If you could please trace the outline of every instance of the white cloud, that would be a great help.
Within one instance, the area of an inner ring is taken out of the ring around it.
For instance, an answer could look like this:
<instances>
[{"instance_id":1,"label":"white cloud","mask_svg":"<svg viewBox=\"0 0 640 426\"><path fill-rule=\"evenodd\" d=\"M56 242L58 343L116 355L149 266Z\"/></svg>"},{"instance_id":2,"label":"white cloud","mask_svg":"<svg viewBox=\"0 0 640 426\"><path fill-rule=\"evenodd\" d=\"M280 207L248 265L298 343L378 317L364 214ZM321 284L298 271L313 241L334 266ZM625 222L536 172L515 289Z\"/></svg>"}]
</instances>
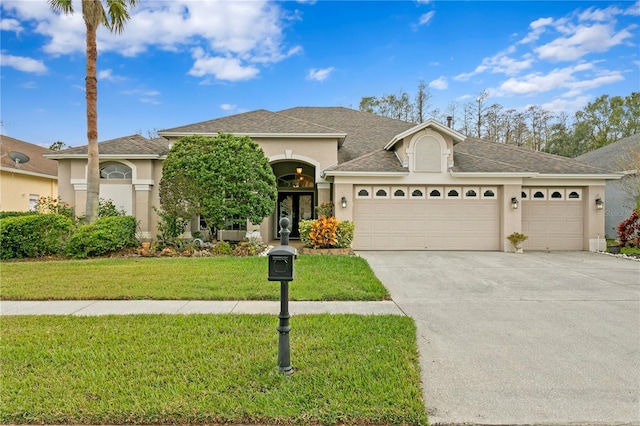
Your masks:
<instances>
[{"instance_id":1,"label":"white cloud","mask_svg":"<svg viewBox=\"0 0 640 426\"><path fill-rule=\"evenodd\" d=\"M616 32L613 24L595 24L590 26L581 26L574 28L571 36L565 37L559 37L549 43L534 49L540 59L554 62L559 61L574 61L581 58L590 53L597 52L604 52L628 39L633 39L632 33L627 29Z\"/></svg>"},{"instance_id":2,"label":"white cloud","mask_svg":"<svg viewBox=\"0 0 640 426\"><path fill-rule=\"evenodd\" d=\"M211 56L199 47L194 49L192 55L195 60L193 66L189 72L191 76L201 77L209 75L213 75L217 80L236 81L248 80L253 78L259 74L259 70L255 66L249 65L243 65L240 59L231 57Z\"/></svg>"},{"instance_id":3,"label":"white cloud","mask_svg":"<svg viewBox=\"0 0 640 426\"><path fill-rule=\"evenodd\" d=\"M445 90L448 88L448 84L447 80L444 76L440 76L438 79L434 80L429 83L429 87L438 90Z\"/></svg>"},{"instance_id":4,"label":"white cloud","mask_svg":"<svg viewBox=\"0 0 640 426\"><path fill-rule=\"evenodd\" d=\"M622 13L625 15L636 16L640 16L640 0L639 0Z\"/></svg>"},{"instance_id":5,"label":"white cloud","mask_svg":"<svg viewBox=\"0 0 640 426\"><path fill-rule=\"evenodd\" d=\"M225 111L231 111L235 109L236 109L237 105L233 104L224 103L226 104L220 104L220 108Z\"/></svg>"},{"instance_id":6,"label":"white cloud","mask_svg":"<svg viewBox=\"0 0 640 426\"><path fill-rule=\"evenodd\" d=\"M527 36L520 41L521 44L533 42L539 39L541 35L545 32L547 26L551 25L553 22L553 18L540 18L530 23L531 31L527 35Z\"/></svg>"},{"instance_id":7,"label":"white cloud","mask_svg":"<svg viewBox=\"0 0 640 426\"><path fill-rule=\"evenodd\" d=\"M126 80L126 78L118 76L113 75L113 73L112 69L106 69L98 72L97 75L98 80L107 80L116 82L118 81L122 81Z\"/></svg>"},{"instance_id":8,"label":"white cloud","mask_svg":"<svg viewBox=\"0 0 640 426\"><path fill-rule=\"evenodd\" d=\"M319 69L312 69L308 71L307 78L308 80L319 81L323 82L322 81L326 80L335 69L334 67L327 67L329 68Z\"/></svg>"},{"instance_id":9,"label":"white cloud","mask_svg":"<svg viewBox=\"0 0 640 426\"><path fill-rule=\"evenodd\" d=\"M487 57L483 59L481 64L477 66L473 72L459 74L453 77L455 81L468 81L471 77L484 72L499 73L509 75L516 75L526 69L531 68L534 62L534 58L529 54L524 54L521 60L517 60L510 57L509 55L516 52L515 46L511 46L491 57Z\"/></svg>"},{"instance_id":10,"label":"white cloud","mask_svg":"<svg viewBox=\"0 0 640 426\"><path fill-rule=\"evenodd\" d=\"M18 33L20 33L23 29L19 21L15 19L0 19L0 30L4 31L8 31Z\"/></svg>"},{"instance_id":11,"label":"white cloud","mask_svg":"<svg viewBox=\"0 0 640 426\"><path fill-rule=\"evenodd\" d=\"M513 77L507 80L500 85L498 89L494 91L496 96L521 95L532 95L557 90L566 90L562 97L575 97L583 94L585 91L624 80L624 78L619 71L596 70L594 64L590 63L580 63L573 66L562 68L557 68L547 73L531 73L518 78Z\"/></svg>"},{"instance_id":12,"label":"white cloud","mask_svg":"<svg viewBox=\"0 0 640 426\"><path fill-rule=\"evenodd\" d=\"M3 52L0 52L0 66L7 66L23 72L41 74L46 73L48 70L42 61L27 57L9 55Z\"/></svg>"},{"instance_id":13,"label":"white cloud","mask_svg":"<svg viewBox=\"0 0 640 426\"><path fill-rule=\"evenodd\" d=\"M126 56L136 56L152 47L175 52L200 48L204 53L202 57L194 58L195 62L189 74L197 76L214 72L217 79L229 79L233 81L255 77L260 71L254 64L268 64L281 61L301 51L300 46L287 46L284 40L283 28L291 17L286 15L279 3L262 0L235 2L220 0L203 1L191 0L153 1L142 2L131 10L132 19L126 24L123 35L110 34L104 27L98 30L98 48L100 52L114 51ZM46 2L16 1L3 4L2 8L22 21L36 21L35 32L49 38L43 50L53 55L84 53L85 46L84 33L85 29L80 10L71 16L57 15L50 10Z\"/></svg>"},{"instance_id":14,"label":"white cloud","mask_svg":"<svg viewBox=\"0 0 640 426\"><path fill-rule=\"evenodd\" d=\"M556 98L549 102L538 105L544 110L549 111L558 114L563 112L568 113L575 112L584 108L590 100L590 96L584 95L571 100L564 98Z\"/></svg>"},{"instance_id":15,"label":"white cloud","mask_svg":"<svg viewBox=\"0 0 640 426\"><path fill-rule=\"evenodd\" d=\"M419 25L426 25L432 20L435 15L435 11L430 11L420 16L419 21Z\"/></svg>"}]
</instances>

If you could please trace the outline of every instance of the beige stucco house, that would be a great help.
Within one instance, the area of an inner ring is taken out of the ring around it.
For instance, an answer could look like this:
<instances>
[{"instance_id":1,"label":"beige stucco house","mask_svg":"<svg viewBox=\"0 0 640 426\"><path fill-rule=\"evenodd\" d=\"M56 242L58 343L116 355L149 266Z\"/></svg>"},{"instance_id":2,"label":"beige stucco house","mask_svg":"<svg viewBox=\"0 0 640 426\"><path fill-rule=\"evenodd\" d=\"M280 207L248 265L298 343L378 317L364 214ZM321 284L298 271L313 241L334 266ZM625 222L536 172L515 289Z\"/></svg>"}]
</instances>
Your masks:
<instances>
[{"instance_id":1,"label":"beige stucco house","mask_svg":"<svg viewBox=\"0 0 640 426\"><path fill-rule=\"evenodd\" d=\"M467 137L438 122L430 120L418 125L341 107L299 107L276 112L260 110L159 131L160 138L150 140L138 135L101 142L100 149L102 178L101 197L113 199L119 206L137 217L144 237L155 237L157 220L153 207L159 207L159 184L162 174L162 162L175 139L189 135L214 136L222 132L249 136L261 146L276 175L279 195L275 213L256 226L248 224L248 231L259 230L262 239L269 241L277 237L277 218L286 213L292 220L292 238L297 237L297 221L314 217L314 206L333 200L337 219L355 221L354 250L477 250L510 251L511 247L506 237L513 232L522 232L530 236L523 248L531 250L588 250L604 244L604 212L602 202L607 179L619 179L620 175L566 158ZM77 147L47 156L59 161L60 195L82 209L86 195L86 147ZM194 220L192 230L198 230L198 221Z\"/></svg>"},{"instance_id":2,"label":"beige stucco house","mask_svg":"<svg viewBox=\"0 0 640 426\"><path fill-rule=\"evenodd\" d=\"M49 149L4 135L0 135L0 211L27 211L35 209L39 197L58 197L57 163L53 160L44 158L42 154L53 153Z\"/></svg>"}]
</instances>

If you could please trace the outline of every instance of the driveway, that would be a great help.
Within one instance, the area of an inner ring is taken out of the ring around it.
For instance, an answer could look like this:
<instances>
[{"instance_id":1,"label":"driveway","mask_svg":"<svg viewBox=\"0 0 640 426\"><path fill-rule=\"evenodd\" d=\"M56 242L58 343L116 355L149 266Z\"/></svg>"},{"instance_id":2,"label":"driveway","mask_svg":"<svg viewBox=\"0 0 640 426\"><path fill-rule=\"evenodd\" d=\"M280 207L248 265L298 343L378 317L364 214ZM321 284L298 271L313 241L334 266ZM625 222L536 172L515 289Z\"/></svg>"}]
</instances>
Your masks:
<instances>
[{"instance_id":1,"label":"driveway","mask_svg":"<svg viewBox=\"0 0 640 426\"><path fill-rule=\"evenodd\" d=\"M640 262L587 252L529 252L522 254L491 252L357 252L368 262L400 308L416 320L425 401L432 425L443 424L640 424Z\"/></svg>"}]
</instances>

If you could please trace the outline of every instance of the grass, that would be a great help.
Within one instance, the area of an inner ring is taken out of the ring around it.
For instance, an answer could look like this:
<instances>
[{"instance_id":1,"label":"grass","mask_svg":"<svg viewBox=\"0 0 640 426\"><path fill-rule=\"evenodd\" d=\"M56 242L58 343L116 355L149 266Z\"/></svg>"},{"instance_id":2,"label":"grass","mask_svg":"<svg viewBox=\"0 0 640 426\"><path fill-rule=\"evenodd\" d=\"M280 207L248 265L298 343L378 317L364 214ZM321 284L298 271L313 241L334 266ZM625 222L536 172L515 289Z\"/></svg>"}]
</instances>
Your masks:
<instances>
[{"instance_id":1,"label":"grass","mask_svg":"<svg viewBox=\"0 0 640 426\"><path fill-rule=\"evenodd\" d=\"M19 316L2 318L0 353L3 373L0 377L0 424L206 424L230 422L278 424L398 424L427 425L427 420L421 393L415 325L410 318L394 316L318 315L292 317L291 348L292 376L284 376L275 370L277 355L277 319L271 316L211 315L142 315L135 316L78 317L66 316Z\"/></svg>"},{"instance_id":2,"label":"grass","mask_svg":"<svg viewBox=\"0 0 640 426\"><path fill-rule=\"evenodd\" d=\"M4 300L136 299L195 300L279 300L279 283L267 281L267 257L215 257L209 258L108 258L85 260L32 262L3 262L0 266L1 279L0 298ZM295 262L295 275L290 287L290 300L383 300L389 297L388 292L375 276L366 261L360 257L337 256L301 256Z\"/></svg>"}]
</instances>

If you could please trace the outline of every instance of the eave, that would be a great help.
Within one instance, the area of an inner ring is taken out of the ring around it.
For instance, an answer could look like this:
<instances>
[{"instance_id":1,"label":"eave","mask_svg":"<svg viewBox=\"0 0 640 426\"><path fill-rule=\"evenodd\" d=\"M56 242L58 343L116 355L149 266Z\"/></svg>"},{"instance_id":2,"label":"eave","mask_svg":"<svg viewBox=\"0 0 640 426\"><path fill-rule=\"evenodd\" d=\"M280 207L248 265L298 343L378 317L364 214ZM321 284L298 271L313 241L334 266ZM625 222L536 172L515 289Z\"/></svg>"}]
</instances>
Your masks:
<instances>
[{"instance_id":1,"label":"eave","mask_svg":"<svg viewBox=\"0 0 640 426\"><path fill-rule=\"evenodd\" d=\"M363 171L333 171L329 170L324 172L324 175L329 176L374 176L397 177L409 175L409 172L385 172Z\"/></svg>"},{"instance_id":2,"label":"eave","mask_svg":"<svg viewBox=\"0 0 640 426\"><path fill-rule=\"evenodd\" d=\"M389 142L385 145L384 149L389 150L399 141L406 137L423 130L426 128L431 127L451 137L455 143L464 141L466 137L460 133L432 119L426 121L397 135Z\"/></svg>"},{"instance_id":3,"label":"eave","mask_svg":"<svg viewBox=\"0 0 640 426\"><path fill-rule=\"evenodd\" d=\"M99 154L99 160L119 160L126 159L124 160L141 159L160 159L164 156L157 154ZM43 156L54 160L67 159L87 159L89 155L85 154L44 154Z\"/></svg>"},{"instance_id":4,"label":"eave","mask_svg":"<svg viewBox=\"0 0 640 426\"><path fill-rule=\"evenodd\" d=\"M339 145L342 145L347 135L346 133L275 133L233 132L228 132L237 136L247 136L251 138L269 138L290 139L294 138L301 139L335 138L339 140ZM157 135L167 138L175 138L187 136L194 136L196 135L210 137L216 137L221 133L217 132L166 132L160 131Z\"/></svg>"},{"instance_id":5,"label":"eave","mask_svg":"<svg viewBox=\"0 0 640 426\"><path fill-rule=\"evenodd\" d=\"M3 172L18 174L43 178L54 180L58 181L58 177L56 175L52 175L41 173L22 170L21 169L9 168L0 166L0 171Z\"/></svg>"}]
</instances>

